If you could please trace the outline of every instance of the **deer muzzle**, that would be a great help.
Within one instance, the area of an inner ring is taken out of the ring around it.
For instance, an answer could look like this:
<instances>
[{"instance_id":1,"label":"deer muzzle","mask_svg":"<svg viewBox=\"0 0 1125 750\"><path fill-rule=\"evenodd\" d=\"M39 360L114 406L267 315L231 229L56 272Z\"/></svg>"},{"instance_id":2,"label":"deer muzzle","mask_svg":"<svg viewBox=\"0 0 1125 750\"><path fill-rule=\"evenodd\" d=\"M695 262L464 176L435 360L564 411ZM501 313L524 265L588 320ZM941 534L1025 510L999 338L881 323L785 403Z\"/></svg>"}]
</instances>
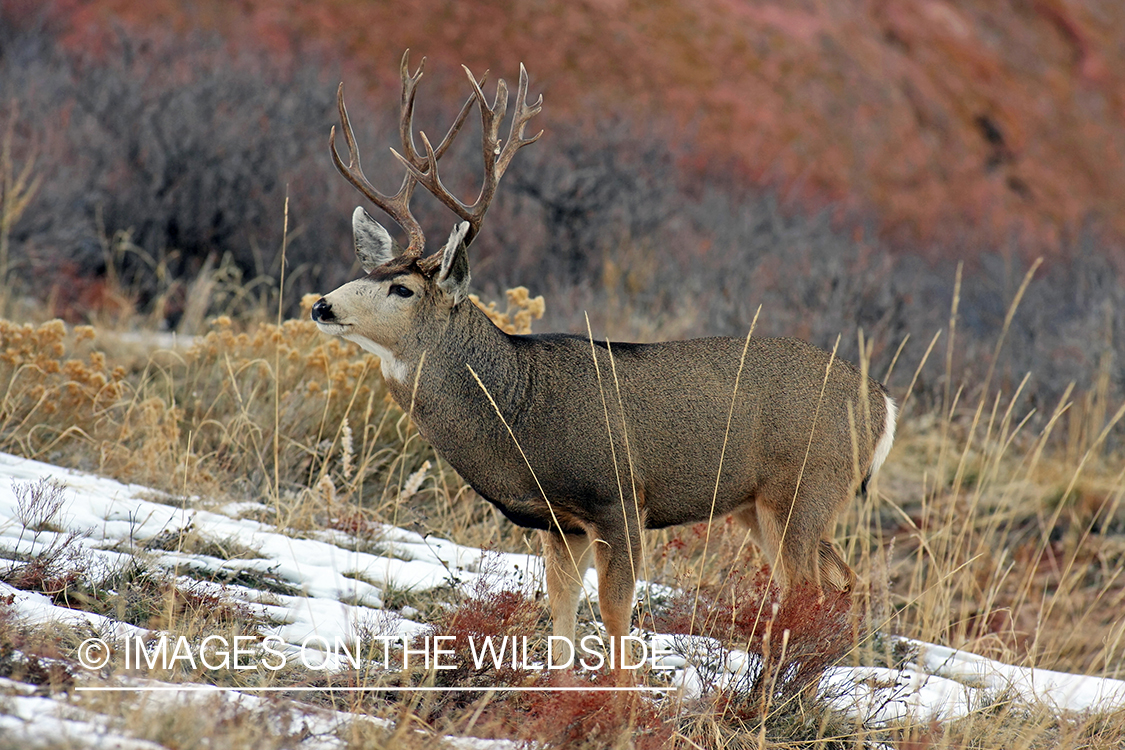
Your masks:
<instances>
[{"instance_id":1,"label":"deer muzzle","mask_svg":"<svg viewBox=\"0 0 1125 750\"><path fill-rule=\"evenodd\" d=\"M311 310L311 316L312 320L318 323L330 323L336 321L336 317L332 310L331 306L322 296L313 306Z\"/></svg>"}]
</instances>

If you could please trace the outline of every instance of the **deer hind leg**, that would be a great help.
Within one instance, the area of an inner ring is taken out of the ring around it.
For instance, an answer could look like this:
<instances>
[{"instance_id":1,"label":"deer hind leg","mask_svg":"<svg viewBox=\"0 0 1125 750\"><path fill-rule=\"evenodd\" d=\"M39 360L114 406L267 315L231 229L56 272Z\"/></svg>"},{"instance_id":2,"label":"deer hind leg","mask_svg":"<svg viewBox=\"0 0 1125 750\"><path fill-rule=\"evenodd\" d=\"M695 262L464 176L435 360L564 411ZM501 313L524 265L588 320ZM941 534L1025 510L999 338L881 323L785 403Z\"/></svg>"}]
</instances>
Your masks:
<instances>
[{"instance_id":1,"label":"deer hind leg","mask_svg":"<svg viewBox=\"0 0 1125 750\"><path fill-rule=\"evenodd\" d=\"M803 485L794 505L791 493L781 502L776 502L778 495L774 495L775 502L759 506L757 517L763 549L774 564L778 581L784 591L794 586L810 583L818 587L847 592L852 589L855 579L854 573L837 551L830 538L839 504L821 498L831 498L834 494L811 480Z\"/></svg>"},{"instance_id":2,"label":"deer hind leg","mask_svg":"<svg viewBox=\"0 0 1125 750\"><path fill-rule=\"evenodd\" d=\"M551 611L553 635L566 638L573 648L576 626L576 618L583 578L590 561L591 541L588 533L564 535L558 532L544 531L541 535L544 551L545 575L549 606ZM566 663L569 650L560 643L552 652L553 664L560 665Z\"/></svg>"}]
</instances>

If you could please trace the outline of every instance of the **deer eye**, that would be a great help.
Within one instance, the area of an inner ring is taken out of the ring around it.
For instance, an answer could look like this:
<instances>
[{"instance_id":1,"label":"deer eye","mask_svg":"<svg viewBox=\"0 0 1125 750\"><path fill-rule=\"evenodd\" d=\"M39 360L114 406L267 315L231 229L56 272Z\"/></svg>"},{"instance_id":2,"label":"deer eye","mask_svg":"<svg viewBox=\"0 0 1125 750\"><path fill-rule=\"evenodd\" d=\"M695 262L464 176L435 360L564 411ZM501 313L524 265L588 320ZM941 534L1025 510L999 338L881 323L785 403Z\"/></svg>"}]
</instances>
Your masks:
<instances>
[{"instance_id":1,"label":"deer eye","mask_svg":"<svg viewBox=\"0 0 1125 750\"><path fill-rule=\"evenodd\" d=\"M399 284L392 284L389 289L389 293L396 295L402 298L408 298L414 295L414 292L406 286Z\"/></svg>"}]
</instances>

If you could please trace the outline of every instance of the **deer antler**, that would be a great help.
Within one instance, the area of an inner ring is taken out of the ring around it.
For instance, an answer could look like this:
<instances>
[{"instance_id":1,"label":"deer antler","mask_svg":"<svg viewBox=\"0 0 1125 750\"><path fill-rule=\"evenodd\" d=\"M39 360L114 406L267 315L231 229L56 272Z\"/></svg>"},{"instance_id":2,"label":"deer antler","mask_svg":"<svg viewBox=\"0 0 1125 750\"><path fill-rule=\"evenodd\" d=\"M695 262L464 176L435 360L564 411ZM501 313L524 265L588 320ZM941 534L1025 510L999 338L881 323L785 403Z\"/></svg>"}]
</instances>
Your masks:
<instances>
[{"instance_id":1,"label":"deer antler","mask_svg":"<svg viewBox=\"0 0 1125 750\"><path fill-rule=\"evenodd\" d=\"M335 141L336 127L332 127L329 144L334 163L339 172L374 204L388 214L407 233L408 245L401 257L412 260L420 257L424 250L425 238L421 226L412 214L409 205L418 180L416 175L428 173L446 151L464 124L477 95L470 95L437 149L432 149L423 135L426 151L425 160L418 154L413 142L413 127L412 122L417 84L422 76L425 62L424 56L415 74L410 74L408 62L409 50L405 50L401 61L400 71L402 82L400 123L400 134L404 156L391 150L408 168L399 190L391 197L376 189L363 173L358 150L343 98L343 83L338 88L337 103L344 137L349 153L349 163L345 165L336 148Z\"/></svg>"},{"instance_id":2,"label":"deer antler","mask_svg":"<svg viewBox=\"0 0 1125 750\"><path fill-rule=\"evenodd\" d=\"M524 130L530 119L540 112L542 107L542 94L534 104L527 104L528 75L521 62L516 107L510 127L507 141L501 145L499 129L507 109L508 91L506 81L498 79L496 96L492 105L488 105L481 87L484 77L479 84L467 67L463 67L473 87L471 101L475 100L480 106L482 125L482 148L484 164L484 180L476 201L470 205L461 201L446 188L441 181L437 166L438 160L448 146L449 134L435 150L423 131L419 133L426 153L425 161L421 165L411 143L404 139L405 155L392 151L413 178L470 225L464 241L467 246L477 233L503 175L515 154L519 149L539 139L543 131L530 138L524 138Z\"/></svg>"}]
</instances>

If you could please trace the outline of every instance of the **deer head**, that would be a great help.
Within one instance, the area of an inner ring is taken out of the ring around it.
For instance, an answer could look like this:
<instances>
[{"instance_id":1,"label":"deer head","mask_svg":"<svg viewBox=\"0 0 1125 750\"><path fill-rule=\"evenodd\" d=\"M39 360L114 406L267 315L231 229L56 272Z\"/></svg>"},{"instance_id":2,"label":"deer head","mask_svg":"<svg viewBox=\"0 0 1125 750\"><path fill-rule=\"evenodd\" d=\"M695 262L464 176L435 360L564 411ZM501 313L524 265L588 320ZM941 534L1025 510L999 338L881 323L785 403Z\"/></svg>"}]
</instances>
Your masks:
<instances>
[{"instance_id":1,"label":"deer head","mask_svg":"<svg viewBox=\"0 0 1125 750\"><path fill-rule=\"evenodd\" d=\"M498 80L495 100L489 106L481 88L486 78L477 79L464 67L473 90L444 138L435 149L421 131L422 153L415 147L412 122L417 84L422 75L425 58L413 75L409 71L407 50L400 65L402 83L400 129L402 151L391 151L406 169L400 188L392 197L379 192L365 177L344 101L342 83L338 90L338 106L344 138L350 153L346 166L335 148L335 126L329 139L335 167L371 202L390 216L405 232L409 242L403 251L387 231L360 206L355 209L352 220L355 251L367 276L344 285L321 299L312 307L312 317L323 332L350 340L381 357L384 376L400 382L428 344L445 328L452 313L467 299L470 276L467 248L477 234L500 181L517 150L537 140L543 132L527 139L523 134L528 121L541 110L542 96L533 105L526 102L528 83L526 71L521 64L516 106L506 141L500 142L499 129L507 109L508 91L504 80ZM439 177L438 162L463 126L473 105L479 105L482 125L483 184L475 201L467 205L447 190ZM425 257L425 238L421 227L410 211L410 201L417 184L421 184L460 218L441 251Z\"/></svg>"}]
</instances>

